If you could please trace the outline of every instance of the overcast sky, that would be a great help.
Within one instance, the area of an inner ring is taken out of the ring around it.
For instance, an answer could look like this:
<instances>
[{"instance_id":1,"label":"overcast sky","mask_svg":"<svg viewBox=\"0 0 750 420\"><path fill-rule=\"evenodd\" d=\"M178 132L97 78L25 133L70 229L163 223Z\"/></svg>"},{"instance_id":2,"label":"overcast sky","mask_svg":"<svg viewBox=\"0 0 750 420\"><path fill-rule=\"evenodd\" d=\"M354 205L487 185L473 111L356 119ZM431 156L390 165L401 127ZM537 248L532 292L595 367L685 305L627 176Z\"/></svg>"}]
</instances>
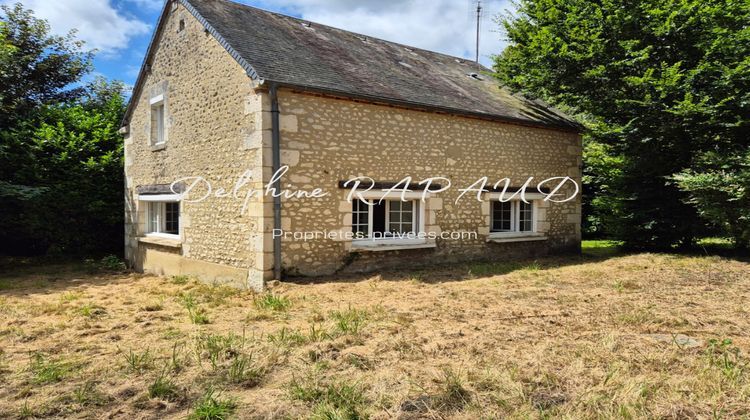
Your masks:
<instances>
[{"instance_id":1,"label":"overcast sky","mask_svg":"<svg viewBox=\"0 0 750 420\"><path fill-rule=\"evenodd\" d=\"M430 50L474 59L475 19L472 12L472 0L240 0L239 2L380 38ZM87 42L88 47L97 49L94 75L101 74L133 85L163 4L163 0L20 0L25 7L33 10L37 16L48 20L54 32L63 34L72 29L77 29L79 38ZM490 55L499 53L505 45L494 21L494 17L512 7L509 0L490 0L482 2L485 8L485 17L482 21L480 59L486 66L491 63ZM2 4L15 3L19 0L0 0Z\"/></svg>"}]
</instances>

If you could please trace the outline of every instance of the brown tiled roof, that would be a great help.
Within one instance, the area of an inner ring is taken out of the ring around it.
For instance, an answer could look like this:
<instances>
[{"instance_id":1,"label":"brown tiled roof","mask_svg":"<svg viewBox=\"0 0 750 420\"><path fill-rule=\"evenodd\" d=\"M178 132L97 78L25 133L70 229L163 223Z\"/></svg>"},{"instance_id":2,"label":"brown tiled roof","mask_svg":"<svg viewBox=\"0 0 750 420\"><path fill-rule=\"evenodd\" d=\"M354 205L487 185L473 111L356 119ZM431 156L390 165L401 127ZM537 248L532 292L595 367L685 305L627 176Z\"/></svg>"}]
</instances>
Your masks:
<instances>
[{"instance_id":1,"label":"brown tiled roof","mask_svg":"<svg viewBox=\"0 0 750 420\"><path fill-rule=\"evenodd\" d=\"M573 120L541 101L533 101L511 93L489 74L489 70L467 60L382 40L224 0L179 0L219 41L245 69L250 77L288 87L409 107L438 110L446 112L578 131L579 127Z\"/></svg>"}]
</instances>

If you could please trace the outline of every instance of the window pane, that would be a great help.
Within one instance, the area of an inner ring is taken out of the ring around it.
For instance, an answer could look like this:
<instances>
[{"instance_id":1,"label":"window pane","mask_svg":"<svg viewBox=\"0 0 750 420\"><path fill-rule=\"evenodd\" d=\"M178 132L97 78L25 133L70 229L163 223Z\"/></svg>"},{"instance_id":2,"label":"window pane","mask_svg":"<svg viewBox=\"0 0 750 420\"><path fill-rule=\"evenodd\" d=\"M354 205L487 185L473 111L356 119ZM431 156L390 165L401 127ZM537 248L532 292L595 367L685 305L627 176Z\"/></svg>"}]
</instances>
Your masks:
<instances>
[{"instance_id":1,"label":"window pane","mask_svg":"<svg viewBox=\"0 0 750 420\"><path fill-rule=\"evenodd\" d=\"M403 223L401 229L402 227L402 232L406 233L411 232L412 232L412 225L409 221L409 223Z\"/></svg>"},{"instance_id":2,"label":"window pane","mask_svg":"<svg viewBox=\"0 0 750 420\"><path fill-rule=\"evenodd\" d=\"M401 220L400 213L392 211L389 214L391 224L392 223L399 223Z\"/></svg>"},{"instance_id":3,"label":"window pane","mask_svg":"<svg viewBox=\"0 0 750 420\"><path fill-rule=\"evenodd\" d=\"M168 202L170 203L165 203L165 233L175 234L179 234L179 203Z\"/></svg>"},{"instance_id":4,"label":"window pane","mask_svg":"<svg viewBox=\"0 0 750 420\"><path fill-rule=\"evenodd\" d=\"M413 203L409 201L410 202L401 202L401 209L404 211L411 211Z\"/></svg>"},{"instance_id":5,"label":"window pane","mask_svg":"<svg viewBox=\"0 0 750 420\"><path fill-rule=\"evenodd\" d=\"M512 214L511 207L513 203L509 202L492 201L492 216L491 231L512 231Z\"/></svg>"},{"instance_id":6,"label":"window pane","mask_svg":"<svg viewBox=\"0 0 750 420\"><path fill-rule=\"evenodd\" d=\"M151 135L152 143L157 144L164 142L164 106L163 102L158 104L152 105L151 110Z\"/></svg>"},{"instance_id":7,"label":"window pane","mask_svg":"<svg viewBox=\"0 0 750 420\"><path fill-rule=\"evenodd\" d=\"M519 229L522 231L528 232L533 230L533 205L530 203L519 202Z\"/></svg>"},{"instance_id":8,"label":"window pane","mask_svg":"<svg viewBox=\"0 0 750 420\"><path fill-rule=\"evenodd\" d=\"M352 219L352 231L355 235L356 238L363 238L367 237L369 230L368 226L369 222L369 205L359 200L353 200L352 205L353 210Z\"/></svg>"},{"instance_id":9,"label":"window pane","mask_svg":"<svg viewBox=\"0 0 750 420\"><path fill-rule=\"evenodd\" d=\"M154 202L148 202L148 211L149 219L147 229L148 232L158 232L158 221L160 213L159 203Z\"/></svg>"}]
</instances>

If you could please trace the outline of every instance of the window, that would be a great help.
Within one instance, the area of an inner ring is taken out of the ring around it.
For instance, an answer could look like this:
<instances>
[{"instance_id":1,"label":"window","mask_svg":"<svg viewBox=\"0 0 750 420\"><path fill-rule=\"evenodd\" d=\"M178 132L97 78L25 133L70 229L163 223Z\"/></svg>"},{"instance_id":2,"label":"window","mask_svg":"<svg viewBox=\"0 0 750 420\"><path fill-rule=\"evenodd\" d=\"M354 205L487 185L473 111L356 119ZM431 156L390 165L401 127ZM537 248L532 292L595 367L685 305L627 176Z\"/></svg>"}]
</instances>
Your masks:
<instances>
[{"instance_id":1,"label":"window","mask_svg":"<svg viewBox=\"0 0 750 420\"><path fill-rule=\"evenodd\" d=\"M373 199L369 200L370 205L355 199L352 204L352 229L355 239L395 241L412 240L418 239L417 236L420 231L420 225L419 212L420 204L418 200L401 201L400 199L386 200Z\"/></svg>"},{"instance_id":2,"label":"window","mask_svg":"<svg viewBox=\"0 0 750 420\"><path fill-rule=\"evenodd\" d=\"M518 200L504 202L496 201L492 201L491 222L491 232L526 232L530 233L534 231L534 207L532 203L528 203Z\"/></svg>"},{"instance_id":3,"label":"window","mask_svg":"<svg viewBox=\"0 0 750 420\"><path fill-rule=\"evenodd\" d=\"M179 231L180 207L180 202L161 202L149 201L147 211L147 233L161 235L170 235L179 236Z\"/></svg>"},{"instance_id":4,"label":"window","mask_svg":"<svg viewBox=\"0 0 750 420\"><path fill-rule=\"evenodd\" d=\"M151 128L150 137L152 145L159 145L164 144L166 140L165 123L165 107L163 94L150 100L151 104L150 110L151 116Z\"/></svg>"}]
</instances>

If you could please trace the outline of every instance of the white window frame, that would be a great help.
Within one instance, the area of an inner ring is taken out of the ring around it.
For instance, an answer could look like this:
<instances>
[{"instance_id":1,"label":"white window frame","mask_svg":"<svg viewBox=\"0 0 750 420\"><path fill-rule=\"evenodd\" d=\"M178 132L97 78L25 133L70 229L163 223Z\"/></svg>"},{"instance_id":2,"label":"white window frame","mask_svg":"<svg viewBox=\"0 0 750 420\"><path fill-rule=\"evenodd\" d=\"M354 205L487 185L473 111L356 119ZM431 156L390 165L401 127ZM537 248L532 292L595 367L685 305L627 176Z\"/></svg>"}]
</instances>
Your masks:
<instances>
[{"instance_id":1,"label":"white window frame","mask_svg":"<svg viewBox=\"0 0 750 420\"><path fill-rule=\"evenodd\" d=\"M373 237L373 216L372 205L368 210L368 229L366 238L353 238L352 245L364 247L370 246L387 245L411 245L426 244L426 239L425 230L426 208L425 203L421 202L422 192L404 192L403 199L408 202L412 202L412 226L415 238L400 237L390 238L386 237L376 238ZM385 215L385 227L388 231L390 223L390 201L402 200L401 192L369 191L361 193L363 198L370 204L375 204L382 199L386 202ZM352 219L355 214L352 206ZM351 200L359 200L356 196ZM356 223L352 220L353 225Z\"/></svg>"},{"instance_id":2,"label":"white window frame","mask_svg":"<svg viewBox=\"0 0 750 420\"><path fill-rule=\"evenodd\" d=\"M152 126L149 132L151 146L160 146L165 144L167 140L166 117L166 103L164 95L162 94L155 97L151 98L149 102L150 106L149 111L150 120L152 125L157 121L161 123L161 131L157 125L156 129ZM154 115L155 109L161 108L161 118L155 118ZM156 138L154 138L154 132L156 132ZM159 138L159 134L161 134L161 138Z\"/></svg>"},{"instance_id":3,"label":"white window frame","mask_svg":"<svg viewBox=\"0 0 750 420\"><path fill-rule=\"evenodd\" d=\"M531 239L542 239L546 238L544 234L538 231L539 201L545 198L543 194L528 192L525 196L526 201L532 204L532 231L519 231L520 223L518 216L519 210L520 194L512 197L509 201L508 199L513 193L505 193L503 201L511 202L513 204L511 214L512 212L511 220L514 230L510 231L492 231L493 223L493 202L500 201L500 193L487 193L484 199L489 200L489 230L488 239L505 239L531 237Z\"/></svg>"},{"instance_id":4,"label":"white window frame","mask_svg":"<svg viewBox=\"0 0 750 420\"><path fill-rule=\"evenodd\" d=\"M493 231L494 219L494 209L495 203L501 202L497 200L493 200L490 204L490 232L493 234L512 234L516 235L521 234L531 234L536 233L537 216L536 201L534 200L528 201L532 209L532 226L531 230L521 232L520 207L523 201L519 200L510 200L504 203L510 204L510 220L511 230L503 230Z\"/></svg>"},{"instance_id":5,"label":"white window frame","mask_svg":"<svg viewBox=\"0 0 750 420\"><path fill-rule=\"evenodd\" d=\"M155 194L153 195L139 195L138 199L145 208L145 224L146 228L145 237L152 237L176 240L180 241L182 236L182 230L183 226L181 221L183 209L180 202L181 195L177 194ZM178 224L178 234L164 232L162 224L165 223L166 215L166 203L179 203ZM152 204L159 204L158 226L156 231L151 231L152 211Z\"/></svg>"}]
</instances>

